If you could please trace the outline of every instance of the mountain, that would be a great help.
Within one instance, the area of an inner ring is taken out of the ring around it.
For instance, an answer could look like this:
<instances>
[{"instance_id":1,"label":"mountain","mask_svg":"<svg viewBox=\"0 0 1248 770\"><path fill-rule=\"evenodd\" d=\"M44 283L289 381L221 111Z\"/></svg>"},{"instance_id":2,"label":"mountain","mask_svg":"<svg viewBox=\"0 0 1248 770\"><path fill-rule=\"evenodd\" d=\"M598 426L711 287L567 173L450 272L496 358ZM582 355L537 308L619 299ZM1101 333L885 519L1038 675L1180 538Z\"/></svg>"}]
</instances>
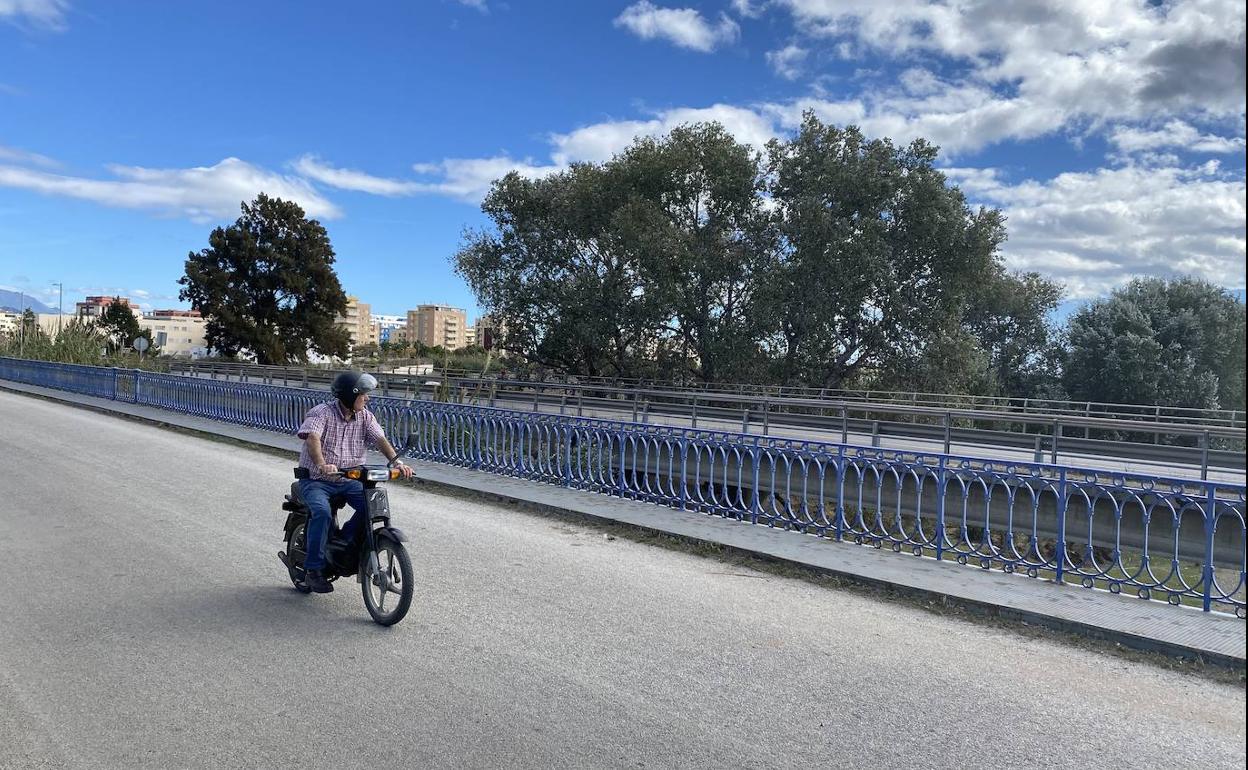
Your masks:
<instances>
[{"instance_id":1,"label":"mountain","mask_svg":"<svg viewBox=\"0 0 1248 770\"><path fill-rule=\"evenodd\" d=\"M57 309L43 304L29 295L23 295L17 292L0 289L0 310L7 310L11 312L20 312L23 308L27 308L37 313L57 313Z\"/></svg>"}]
</instances>

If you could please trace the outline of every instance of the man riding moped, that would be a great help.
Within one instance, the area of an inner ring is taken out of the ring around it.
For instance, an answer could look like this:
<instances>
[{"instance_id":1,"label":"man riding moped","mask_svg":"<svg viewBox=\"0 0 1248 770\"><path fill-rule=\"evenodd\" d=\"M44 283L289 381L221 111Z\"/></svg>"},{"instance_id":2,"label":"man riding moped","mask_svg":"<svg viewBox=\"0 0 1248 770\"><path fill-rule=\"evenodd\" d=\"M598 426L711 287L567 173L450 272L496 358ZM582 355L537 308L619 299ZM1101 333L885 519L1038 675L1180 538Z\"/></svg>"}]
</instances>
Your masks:
<instances>
[{"instance_id":1,"label":"man riding moped","mask_svg":"<svg viewBox=\"0 0 1248 770\"><path fill-rule=\"evenodd\" d=\"M308 470L308 478L299 480L299 494L310 511L307 529L306 586L316 593L333 592L333 587L323 574L326 563L326 548L332 515L330 497L342 496L355 514L342 529L342 539L350 541L357 527L367 526L367 503L362 481L342 478L338 469L362 465L366 458L366 444L372 444L397 468L403 478L412 478L412 469L398 460L398 454L388 440L375 416L367 410L369 393L377 387L377 379L368 373L349 371L338 374L330 388L335 399L314 406L308 412L296 434L305 441L300 454L299 467Z\"/></svg>"}]
</instances>

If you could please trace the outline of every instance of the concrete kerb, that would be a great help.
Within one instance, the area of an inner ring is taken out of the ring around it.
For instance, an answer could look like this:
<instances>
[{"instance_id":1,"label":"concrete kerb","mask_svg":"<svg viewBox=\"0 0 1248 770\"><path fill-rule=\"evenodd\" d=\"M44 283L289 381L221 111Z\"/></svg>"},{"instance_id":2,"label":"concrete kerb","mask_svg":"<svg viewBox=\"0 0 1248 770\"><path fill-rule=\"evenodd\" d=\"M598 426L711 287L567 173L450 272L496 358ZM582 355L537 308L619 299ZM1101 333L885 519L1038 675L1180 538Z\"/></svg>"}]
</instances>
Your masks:
<instances>
[{"instance_id":1,"label":"concrete kerb","mask_svg":"<svg viewBox=\"0 0 1248 770\"><path fill-rule=\"evenodd\" d=\"M879 590L886 594L1107 642L1126 648L1243 671L1245 666L1245 622L1236 618L1125 598L1083 588L1001 574L809 536L698 514L691 514L646 503L429 462L412 461L418 483L446 493L492 501L546 515L599 526L618 527L650 537L667 538L699 548ZM52 400L106 414L121 416L290 456L297 455L300 442L294 437L161 410L0 380L0 389Z\"/></svg>"}]
</instances>

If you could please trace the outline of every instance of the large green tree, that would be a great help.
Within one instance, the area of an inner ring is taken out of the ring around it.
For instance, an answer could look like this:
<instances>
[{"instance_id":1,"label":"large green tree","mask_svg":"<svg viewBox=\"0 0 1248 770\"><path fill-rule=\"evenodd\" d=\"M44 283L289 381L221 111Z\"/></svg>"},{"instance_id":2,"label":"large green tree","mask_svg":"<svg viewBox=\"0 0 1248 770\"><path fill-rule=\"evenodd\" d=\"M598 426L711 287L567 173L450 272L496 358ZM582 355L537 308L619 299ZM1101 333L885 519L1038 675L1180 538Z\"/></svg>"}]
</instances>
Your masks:
<instances>
[{"instance_id":1,"label":"large green tree","mask_svg":"<svg viewBox=\"0 0 1248 770\"><path fill-rule=\"evenodd\" d=\"M494 224L494 231L471 232L454 258L455 267L503 333L497 346L530 362L576 373L623 376L635 373L640 362L653 355L660 344L659 330L665 315L656 295L645 287L637 261L632 210L639 200L638 183L616 164L575 164L569 170L540 179L527 179L514 172L495 182L482 207Z\"/></svg>"},{"instance_id":2,"label":"large green tree","mask_svg":"<svg viewBox=\"0 0 1248 770\"><path fill-rule=\"evenodd\" d=\"M189 302L206 317L206 342L211 349L230 357L249 350L260 364L278 364L306 360L310 351L346 358L350 344L346 331L336 325L336 318L346 311L347 299L334 270L335 255L325 228L316 219L308 220L298 204L261 194L251 203L242 203L242 215L232 226L215 228L209 236L209 248L188 254L179 298Z\"/></svg>"},{"instance_id":3,"label":"large green tree","mask_svg":"<svg viewBox=\"0 0 1248 770\"><path fill-rule=\"evenodd\" d=\"M1064 384L1071 397L1078 400L1202 408L1245 409L1245 305L1223 289L1200 279L1182 278L1173 281L1151 278L1139 279L1078 311L1068 322Z\"/></svg>"},{"instance_id":4,"label":"large green tree","mask_svg":"<svg viewBox=\"0 0 1248 770\"><path fill-rule=\"evenodd\" d=\"M131 347L138 336L146 338L150 348L154 342L150 330L141 329L137 318L129 306L121 302L120 297L116 297L104 309L95 323L96 327L108 340L108 347L112 352Z\"/></svg>"},{"instance_id":5,"label":"large green tree","mask_svg":"<svg viewBox=\"0 0 1248 770\"><path fill-rule=\"evenodd\" d=\"M1059 284L1036 273L1010 273L998 268L981 277L971 295L962 324L986 358L985 392L1021 397L1060 397L1060 339L1048 318L1063 297L1063 289Z\"/></svg>"},{"instance_id":6,"label":"large green tree","mask_svg":"<svg viewBox=\"0 0 1248 770\"><path fill-rule=\"evenodd\" d=\"M775 239L762 194L764 183L759 154L734 139L719 123L679 126L663 139L641 138L614 162L636 179L641 194L628 210L628 242L636 254L644 284L663 308L682 364L694 376L706 382L744 379L766 366L760 345L772 321L761 289L776 256Z\"/></svg>"},{"instance_id":7,"label":"large green tree","mask_svg":"<svg viewBox=\"0 0 1248 770\"><path fill-rule=\"evenodd\" d=\"M772 344L778 376L782 382L832 388L842 386L864 371L882 372L915 370L929 346L954 340L977 281L999 270L998 247L1005 237L1002 215L996 210L971 211L960 191L934 166L938 150L921 139L899 148L886 139L868 141L856 127L830 127L808 112L795 138L769 144L770 191L783 244L783 259L770 288L770 303L779 320Z\"/></svg>"}]
</instances>

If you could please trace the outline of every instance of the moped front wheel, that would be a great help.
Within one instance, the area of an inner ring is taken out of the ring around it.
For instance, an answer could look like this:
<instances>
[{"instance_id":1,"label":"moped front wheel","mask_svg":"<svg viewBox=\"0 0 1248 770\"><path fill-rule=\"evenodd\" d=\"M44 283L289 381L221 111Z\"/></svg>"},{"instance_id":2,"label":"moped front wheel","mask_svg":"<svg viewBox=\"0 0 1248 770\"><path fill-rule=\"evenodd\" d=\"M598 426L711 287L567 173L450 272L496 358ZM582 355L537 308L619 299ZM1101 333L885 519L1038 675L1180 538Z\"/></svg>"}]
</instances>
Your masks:
<instances>
[{"instance_id":1,"label":"moped front wheel","mask_svg":"<svg viewBox=\"0 0 1248 770\"><path fill-rule=\"evenodd\" d=\"M303 593L307 593L310 591L305 582L304 566L307 546L306 537L306 521L295 526L291 531L287 541L286 556L285 560L292 583L296 589Z\"/></svg>"},{"instance_id":2,"label":"moped front wheel","mask_svg":"<svg viewBox=\"0 0 1248 770\"><path fill-rule=\"evenodd\" d=\"M386 535L378 534L375 540L375 551L371 554L365 554L360 567L363 598L367 609L375 622L384 626L389 626L399 622L407 614L414 592L414 576L410 558L404 546L399 542Z\"/></svg>"}]
</instances>

